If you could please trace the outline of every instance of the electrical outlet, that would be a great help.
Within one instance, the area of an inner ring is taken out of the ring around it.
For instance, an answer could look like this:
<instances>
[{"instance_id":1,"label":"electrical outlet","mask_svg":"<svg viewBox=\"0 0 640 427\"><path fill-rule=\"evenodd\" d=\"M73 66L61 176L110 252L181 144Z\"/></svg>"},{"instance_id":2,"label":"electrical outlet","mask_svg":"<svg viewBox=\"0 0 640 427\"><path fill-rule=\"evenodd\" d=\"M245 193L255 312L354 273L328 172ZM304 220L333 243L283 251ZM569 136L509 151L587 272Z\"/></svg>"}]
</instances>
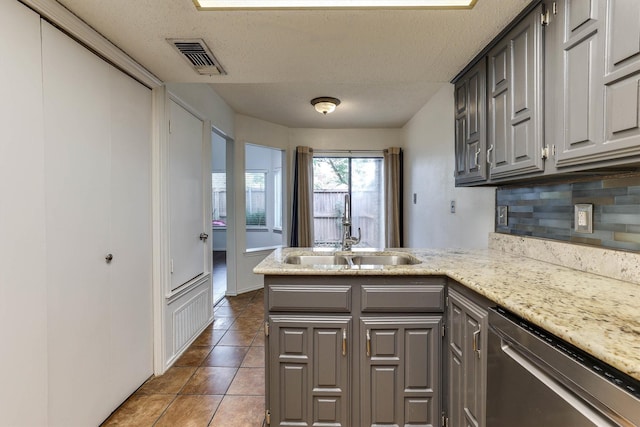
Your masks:
<instances>
[{"instance_id":1,"label":"electrical outlet","mask_svg":"<svg viewBox=\"0 0 640 427\"><path fill-rule=\"evenodd\" d=\"M498 206L497 209L497 225L503 227L507 227L508 225L508 206Z\"/></svg>"},{"instance_id":2,"label":"electrical outlet","mask_svg":"<svg viewBox=\"0 0 640 427\"><path fill-rule=\"evenodd\" d=\"M450 211L451 213L455 213L456 211L456 204L455 200L451 200L450 205Z\"/></svg>"},{"instance_id":3,"label":"electrical outlet","mask_svg":"<svg viewBox=\"0 0 640 427\"><path fill-rule=\"evenodd\" d=\"M593 233L593 204L575 204L574 207L574 231L578 233Z\"/></svg>"}]
</instances>

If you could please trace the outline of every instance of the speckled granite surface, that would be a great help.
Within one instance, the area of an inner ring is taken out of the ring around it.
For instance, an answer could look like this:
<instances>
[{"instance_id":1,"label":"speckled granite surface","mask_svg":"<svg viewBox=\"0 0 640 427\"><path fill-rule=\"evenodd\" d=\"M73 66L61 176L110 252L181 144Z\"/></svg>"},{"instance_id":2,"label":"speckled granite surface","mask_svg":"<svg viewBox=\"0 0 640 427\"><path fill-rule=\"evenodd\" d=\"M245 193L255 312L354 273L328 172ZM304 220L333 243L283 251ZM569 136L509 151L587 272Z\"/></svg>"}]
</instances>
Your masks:
<instances>
[{"instance_id":1,"label":"speckled granite surface","mask_svg":"<svg viewBox=\"0 0 640 427\"><path fill-rule=\"evenodd\" d=\"M315 251L289 248L276 250L254 269L254 273L273 275L445 275L479 293L635 378L640 380L640 285L572 269L493 249L481 250L452 250L402 249L396 251L408 253L419 259L422 263L414 265L356 268L345 266L314 266L292 265L283 262L286 255L319 253Z\"/></svg>"},{"instance_id":2,"label":"speckled granite surface","mask_svg":"<svg viewBox=\"0 0 640 427\"><path fill-rule=\"evenodd\" d=\"M527 257L583 271L640 284L640 253L620 251L609 249L549 240L495 233L490 233L489 238L489 248Z\"/></svg>"}]
</instances>

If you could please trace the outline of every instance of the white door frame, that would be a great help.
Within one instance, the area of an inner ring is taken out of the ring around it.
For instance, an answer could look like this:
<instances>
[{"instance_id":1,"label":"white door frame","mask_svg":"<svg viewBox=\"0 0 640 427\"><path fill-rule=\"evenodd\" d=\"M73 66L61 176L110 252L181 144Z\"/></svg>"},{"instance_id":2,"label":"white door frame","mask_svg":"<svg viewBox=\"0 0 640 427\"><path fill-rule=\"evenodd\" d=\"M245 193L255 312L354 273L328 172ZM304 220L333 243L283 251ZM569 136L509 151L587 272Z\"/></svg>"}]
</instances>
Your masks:
<instances>
[{"instance_id":1,"label":"white door frame","mask_svg":"<svg viewBox=\"0 0 640 427\"><path fill-rule=\"evenodd\" d=\"M153 261L153 297L154 351L153 361L155 376L165 373L167 357L165 344L167 339L166 318L167 297L169 293L171 281L170 229L169 170L168 146L169 142L169 102L174 101L203 122L203 170L209 174L203 173L203 220L203 230L210 230L211 207L210 194L211 123L196 110L168 91L164 85L153 89L152 98L153 103L152 158L152 211ZM211 239L208 239L204 255L206 272L211 277L212 264L211 253Z\"/></svg>"}]
</instances>

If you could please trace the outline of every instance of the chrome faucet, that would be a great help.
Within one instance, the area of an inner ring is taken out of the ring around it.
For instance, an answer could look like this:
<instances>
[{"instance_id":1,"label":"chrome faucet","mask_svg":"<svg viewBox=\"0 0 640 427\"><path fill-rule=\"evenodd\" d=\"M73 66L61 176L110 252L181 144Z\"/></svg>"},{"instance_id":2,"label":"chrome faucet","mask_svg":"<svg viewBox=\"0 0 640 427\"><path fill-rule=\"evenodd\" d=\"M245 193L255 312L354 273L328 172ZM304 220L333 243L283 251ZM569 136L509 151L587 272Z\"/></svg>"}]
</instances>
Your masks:
<instances>
[{"instance_id":1,"label":"chrome faucet","mask_svg":"<svg viewBox=\"0 0 640 427\"><path fill-rule=\"evenodd\" d=\"M351 225L350 202L350 198L349 194L345 194L345 207L342 224L343 226L342 249L343 251L347 251L351 250L352 245L360 243L361 238L361 231L358 227L358 238L351 236Z\"/></svg>"}]
</instances>

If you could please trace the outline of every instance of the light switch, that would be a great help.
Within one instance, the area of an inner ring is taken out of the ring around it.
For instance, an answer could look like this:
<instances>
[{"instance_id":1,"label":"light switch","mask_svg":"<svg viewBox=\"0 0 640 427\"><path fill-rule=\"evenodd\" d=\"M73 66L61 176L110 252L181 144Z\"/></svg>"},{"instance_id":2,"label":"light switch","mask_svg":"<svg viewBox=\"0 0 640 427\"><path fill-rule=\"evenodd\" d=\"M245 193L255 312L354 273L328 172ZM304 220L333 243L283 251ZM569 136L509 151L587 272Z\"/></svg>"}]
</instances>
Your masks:
<instances>
[{"instance_id":1,"label":"light switch","mask_svg":"<svg viewBox=\"0 0 640 427\"><path fill-rule=\"evenodd\" d=\"M503 227L507 227L508 225L508 207L506 206L498 206L497 209L497 225Z\"/></svg>"},{"instance_id":2,"label":"light switch","mask_svg":"<svg viewBox=\"0 0 640 427\"><path fill-rule=\"evenodd\" d=\"M575 204L574 207L574 231L578 233L593 233L593 204Z\"/></svg>"}]
</instances>

